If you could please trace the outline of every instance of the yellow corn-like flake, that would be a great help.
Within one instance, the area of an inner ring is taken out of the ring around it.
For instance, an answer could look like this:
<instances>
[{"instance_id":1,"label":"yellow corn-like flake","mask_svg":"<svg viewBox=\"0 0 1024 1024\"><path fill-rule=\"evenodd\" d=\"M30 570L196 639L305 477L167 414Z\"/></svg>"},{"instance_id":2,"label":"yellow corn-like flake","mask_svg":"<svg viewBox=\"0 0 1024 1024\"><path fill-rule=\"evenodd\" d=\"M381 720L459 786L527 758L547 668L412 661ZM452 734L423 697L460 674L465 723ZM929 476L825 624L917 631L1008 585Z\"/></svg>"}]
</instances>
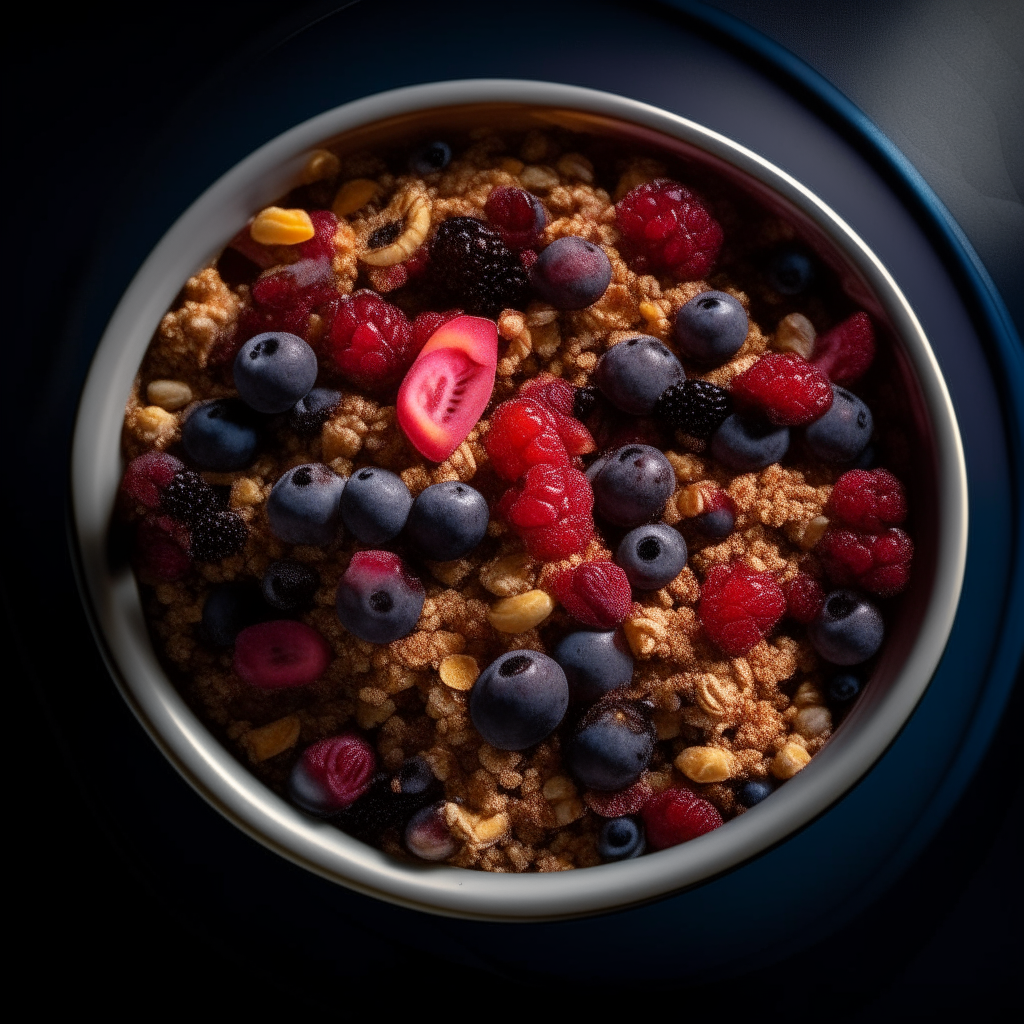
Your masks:
<instances>
[{"instance_id":1,"label":"yellow corn-like flake","mask_svg":"<svg viewBox=\"0 0 1024 1024\"><path fill-rule=\"evenodd\" d=\"M343 183L336 195L332 205L332 210L337 217L346 217L360 209L379 195L381 190L377 182L370 179L359 178Z\"/></svg>"},{"instance_id":2,"label":"yellow corn-like flake","mask_svg":"<svg viewBox=\"0 0 1024 1024\"><path fill-rule=\"evenodd\" d=\"M315 232L310 216L304 209L288 209L272 206L264 209L256 216L250 228L250 234L253 240L265 245L294 245L311 239Z\"/></svg>"}]
</instances>

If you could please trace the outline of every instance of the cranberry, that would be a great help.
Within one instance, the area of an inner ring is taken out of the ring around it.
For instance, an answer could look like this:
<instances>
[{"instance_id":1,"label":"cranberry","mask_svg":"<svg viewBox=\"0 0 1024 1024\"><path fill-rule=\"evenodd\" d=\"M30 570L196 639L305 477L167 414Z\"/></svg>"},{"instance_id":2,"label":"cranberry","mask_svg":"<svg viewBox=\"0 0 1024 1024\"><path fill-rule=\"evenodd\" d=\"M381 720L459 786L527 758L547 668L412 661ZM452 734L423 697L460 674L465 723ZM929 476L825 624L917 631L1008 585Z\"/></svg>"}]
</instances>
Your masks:
<instances>
[{"instance_id":1,"label":"cranberry","mask_svg":"<svg viewBox=\"0 0 1024 1024\"><path fill-rule=\"evenodd\" d=\"M233 668L239 677L248 684L261 689L279 689L306 685L318 679L326 670L332 660L332 651L326 640L313 628L301 622L290 620L279 620L256 624L241 631L236 638Z\"/></svg>"},{"instance_id":2,"label":"cranberry","mask_svg":"<svg viewBox=\"0 0 1024 1024\"><path fill-rule=\"evenodd\" d=\"M719 827L724 823L720 813L710 802L683 788L669 788L653 796L643 808L642 813L649 845L657 851L691 840Z\"/></svg>"}]
</instances>

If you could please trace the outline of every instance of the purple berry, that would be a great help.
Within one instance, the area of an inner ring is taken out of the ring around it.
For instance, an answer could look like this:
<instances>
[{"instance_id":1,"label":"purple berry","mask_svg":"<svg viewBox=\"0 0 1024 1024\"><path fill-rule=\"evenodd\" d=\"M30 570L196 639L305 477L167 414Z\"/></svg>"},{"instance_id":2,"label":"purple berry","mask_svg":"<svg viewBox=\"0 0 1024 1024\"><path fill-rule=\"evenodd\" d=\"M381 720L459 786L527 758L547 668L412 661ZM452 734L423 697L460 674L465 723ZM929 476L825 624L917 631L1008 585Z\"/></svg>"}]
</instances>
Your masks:
<instances>
[{"instance_id":1,"label":"purple berry","mask_svg":"<svg viewBox=\"0 0 1024 1024\"><path fill-rule=\"evenodd\" d=\"M790 244L786 244L775 250L768 262L768 278L773 288L781 294L789 296L799 294L807 289L813 281L815 274L813 261L806 251L801 247Z\"/></svg>"},{"instance_id":2,"label":"purple berry","mask_svg":"<svg viewBox=\"0 0 1024 1024\"><path fill-rule=\"evenodd\" d=\"M850 673L842 673L832 678L828 685L828 695L830 700L838 704L845 704L850 702L859 694L861 687L861 683L858 677Z\"/></svg>"},{"instance_id":3,"label":"purple berry","mask_svg":"<svg viewBox=\"0 0 1024 1024\"><path fill-rule=\"evenodd\" d=\"M286 543L319 546L327 545L341 535L340 501L347 482L324 464L312 463L296 467L282 475L274 485L266 505L270 528L275 536Z\"/></svg>"},{"instance_id":4,"label":"purple berry","mask_svg":"<svg viewBox=\"0 0 1024 1024\"><path fill-rule=\"evenodd\" d=\"M854 590L841 589L827 595L819 615L808 627L808 636L817 652L828 662L844 666L860 664L875 654L881 646L884 634L884 624L882 616L876 605Z\"/></svg>"},{"instance_id":5,"label":"purple berry","mask_svg":"<svg viewBox=\"0 0 1024 1024\"><path fill-rule=\"evenodd\" d=\"M790 436L789 427L772 425L766 419L753 415L735 413L727 417L711 438L710 448L712 456L727 467L737 473L746 473L758 471L782 459L789 448Z\"/></svg>"},{"instance_id":6,"label":"purple berry","mask_svg":"<svg viewBox=\"0 0 1024 1024\"><path fill-rule=\"evenodd\" d=\"M405 845L409 852L421 859L434 862L446 860L456 852L458 846L447 825L444 814L444 802L439 802L417 811L407 824L404 835Z\"/></svg>"},{"instance_id":7,"label":"purple berry","mask_svg":"<svg viewBox=\"0 0 1024 1024\"><path fill-rule=\"evenodd\" d=\"M202 469L225 472L243 468L251 462L259 446L261 421L255 412L240 399L226 398L206 401L195 405L188 413L182 425L182 443L188 456Z\"/></svg>"},{"instance_id":8,"label":"purple berry","mask_svg":"<svg viewBox=\"0 0 1024 1024\"><path fill-rule=\"evenodd\" d=\"M436 561L448 561L459 558L473 550L485 537L489 520L489 509L485 498L472 487L459 481L447 481L429 487L419 494L413 503L405 528L407 538L422 557Z\"/></svg>"},{"instance_id":9,"label":"purple berry","mask_svg":"<svg viewBox=\"0 0 1024 1024\"><path fill-rule=\"evenodd\" d=\"M644 852L646 844L642 825L635 818L626 816L607 820L602 826L598 839L598 853L603 862L614 862L638 857Z\"/></svg>"},{"instance_id":10,"label":"purple berry","mask_svg":"<svg viewBox=\"0 0 1024 1024\"><path fill-rule=\"evenodd\" d=\"M612 272L609 258L599 246L575 235L557 239L542 251L530 271L530 281L535 292L542 300L560 310L579 310L591 305L602 297L610 282Z\"/></svg>"},{"instance_id":11,"label":"purple berry","mask_svg":"<svg viewBox=\"0 0 1024 1024\"><path fill-rule=\"evenodd\" d=\"M631 585L635 589L648 591L660 589L676 578L685 566L688 552L685 540L678 531L663 523L640 526L629 532L620 543L615 554L615 562L624 570Z\"/></svg>"},{"instance_id":12,"label":"purple berry","mask_svg":"<svg viewBox=\"0 0 1024 1024\"><path fill-rule=\"evenodd\" d=\"M859 398L844 388L833 384L833 401L828 411L805 428L805 438L808 446L816 457L827 463L848 463L858 458L868 446L873 429L873 417L867 405Z\"/></svg>"},{"instance_id":13,"label":"purple berry","mask_svg":"<svg viewBox=\"0 0 1024 1024\"><path fill-rule=\"evenodd\" d=\"M485 741L495 748L505 750L523 750L538 743L555 730L562 720L568 705L568 684L562 668L551 658L538 652L527 650L515 650L502 655L488 666L477 680L471 692L470 713L474 725Z\"/></svg>"},{"instance_id":14,"label":"purple berry","mask_svg":"<svg viewBox=\"0 0 1024 1024\"><path fill-rule=\"evenodd\" d=\"M616 408L630 415L647 416L652 413L661 395L669 388L684 381L685 373L676 356L658 339L648 336L638 336L613 345L599 360L592 379L601 392Z\"/></svg>"},{"instance_id":15,"label":"purple berry","mask_svg":"<svg viewBox=\"0 0 1024 1024\"><path fill-rule=\"evenodd\" d=\"M313 388L297 402L288 415L287 420L288 427L301 437L312 437L319 433L326 420L334 413L343 398L340 392L325 388Z\"/></svg>"},{"instance_id":16,"label":"purple berry","mask_svg":"<svg viewBox=\"0 0 1024 1024\"><path fill-rule=\"evenodd\" d=\"M744 783L739 789L736 795L739 802L746 807L752 807L763 800L772 793L774 788L771 782L767 780L753 779Z\"/></svg>"},{"instance_id":17,"label":"purple berry","mask_svg":"<svg viewBox=\"0 0 1024 1024\"><path fill-rule=\"evenodd\" d=\"M684 356L698 363L706 365L719 365L729 360L742 346L747 336L749 325L746 311L737 299L725 292L707 291L693 298L677 311L674 326L675 337Z\"/></svg>"},{"instance_id":18,"label":"purple berry","mask_svg":"<svg viewBox=\"0 0 1024 1024\"><path fill-rule=\"evenodd\" d=\"M262 593L267 603L280 611L291 612L307 610L312 606L315 594L320 585L320 576L316 569L292 559L281 559L270 564L262 580Z\"/></svg>"},{"instance_id":19,"label":"purple berry","mask_svg":"<svg viewBox=\"0 0 1024 1024\"><path fill-rule=\"evenodd\" d=\"M675 487L675 473L664 454L649 445L628 445L612 452L591 480L594 492L596 512L609 523L626 528L633 528L661 515L665 504Z\"/></svg>"},{"instance_id":20,"label":"purple berry","mask_svg":"<svg viewBox=\"0 0 1024 1024\"><path fill-rule=\"evenodd\" d=\"M705 439L711 436L732 411L732 400L728 391L708 381L691 378L671 386L662 393L654 407L654 415L657 420L672 430L677 429L690 436Z\"/></svg>"},{"instance_id":21,"label":"purple berry","mask_svg":"<svg viewBox=\"0 0 1024 1024\"><path fill-rule=\"evenodd\" d=\"M378 644L389 643L408 635L415 627L423 607L425 596L423 584L397 555L384 551L363 551L354 554L338 585L336 601L337 615L342 625L359 639Z\"/></svg>"},{"instance_id":22,"label":"purple berry","mask_svg":"<svg viewBox=\"0 0 1024 1024\"><path fill-rule=\"evenodd\" d=\"M614 689L628 685L632 679L634 663L621 632L614 631L580 631L569 634L563 638L553 652L554 658L564 671L573 701L592 703Z\"/></svg>"},{"instance_id":23,"label":"purple berry","mask_svg":"<svg viewBox=\"0 0 1024 1024\"><path fill-rule=\"evenodd\" d=\"M419 147L411 154L408 162L409 168L414 174L425 175L441 171L450 163L452 155L450 146L442 141L432 141Z\"/></svg>"},{"instance_id":24,"label":"purple berry","mask_svg":"<svg viewBox=\"0 0 1024 1024\"><path fill-rule=\"evenodd\" d=\"M299 336L285 332L272 332L258 335L246 341L236 356L233 367L233 379L241 397L249 406L261 413L272 414L286 412L308 393L315 383L318 370L317 358L312 348Z\"/></svg>"},{"instance_id":25,"label":"purple berry","mask_svg":"<svg viewBox=\"0 0 1024 1024\"><path fill-rule=\"evenodd\" d=\"M366 467L353 473L346 485L339 504L345 528L361 542L374 545L387 543L397 537L406 523L413 501L407 486L396 473L377 467Z\"/></svg>"},{"instance_id":26,"label":"purple berry","mask_svg":"<svg viewBox=\"0 0 1024 1024\"><path fill-rule=\"evenodd\" d=\"M642 706L632 701L618 701L613 698L594 705L581 721L569 745L567 762L571 773L585 788L608 792L615 792L634 784L648 766L654 753L656 734L652 721Z\"/></svg>"}]
</instances>

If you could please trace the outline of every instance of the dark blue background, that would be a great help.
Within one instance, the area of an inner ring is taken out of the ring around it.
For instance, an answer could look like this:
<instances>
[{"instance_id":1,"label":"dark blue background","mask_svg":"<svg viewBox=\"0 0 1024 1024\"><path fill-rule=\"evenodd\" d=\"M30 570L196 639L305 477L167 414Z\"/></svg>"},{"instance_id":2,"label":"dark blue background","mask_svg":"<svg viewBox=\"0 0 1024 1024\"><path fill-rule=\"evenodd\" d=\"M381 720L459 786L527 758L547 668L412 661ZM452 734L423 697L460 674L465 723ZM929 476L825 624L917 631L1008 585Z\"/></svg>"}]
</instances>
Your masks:
<instances>
[{"instance_id":1,"label":"dark blue background","mask_svg":"<svg viewBox=\"0 0 1024 1024\"><path fill-rule=\"evenodd\" d=\"M15 504L6 574L10 624L25 664L12 690L34 683L38 700L25 708L11 732L34 741L19 763L16 795L29 836L22 872L33 907L23 926L28 964L59 970L79 1001L129 1008L128 988L143 987L180 1012L202 996L222 1009L333 1006L352 981L406 991L410 1008L447 999L426 994L437 974L475 994L493 990L502 1001L536 1003L544 983L492 977L403 947L400 916L380 911L377 936L346 931L333 906L314 913L323 886L252 845L204 806L162 761L104 678L68 580L62 544L64 441L89 349L75 340L95 336L132 271L168 224L168 202L186 202L211 180L210 140L224 170L251 148L254 131L268 137L322 106L295 109L295 62L281 81L274 46L331 6L305 5L284 18L271 4L219 5L197 26L171 10L132 24L102 13L26 27L13 69L15 166L8 298L19 323L11 353L20 387L7 409L17 452L5 513ZM1013 102L1013 53L1022 36L1007 4L859 4L853 14L833 5L719 3L746 16L813 63L866 109L905 149L960 220L1021 323L1020 95ZM1009 748L1022 716L1014 707L970 790L922 859L859 920L788 965L726 984L734 1009L754 1001L767 1012L836 996L856 1019L964 999L994 1007L1009 1000L1017 876L1010 861L1010 829L1020 822L1019 779ZM365 91L431 78L429 32L457 13L480 20L477 30L460 35L469 74L488 74L494 47L503 53L496 74L529 60L539 4L486 13L470 4L375 4L354 18L353 51L367 76ZM582 27L580 5L547 4L577 46L565 53L565 81L593 82L587 67L615 63L632 86L643 72L642 45L662 54L674 44L654 5L628 14L611 4L591 4L592 27ZM721 999L722 987L692 981L679 1012L710 1012ZM421 41L420 64L402 65L411 40ZM31 550L18 550L18 533L33 519ZM309 954L316 949L347 951L331 964ZM220 121L233 96L245 120ZM310 913L295 915L282 901L309 901ZM288 933L299 915L316 937ZM648 27L628 39L618 28L639 21ZM270 892L260 888L268 873L286 881ZM178 144L185 133L199 151L194 158ZM331 59L310 44L310 61Z\"/></svg>"}]
</instances>

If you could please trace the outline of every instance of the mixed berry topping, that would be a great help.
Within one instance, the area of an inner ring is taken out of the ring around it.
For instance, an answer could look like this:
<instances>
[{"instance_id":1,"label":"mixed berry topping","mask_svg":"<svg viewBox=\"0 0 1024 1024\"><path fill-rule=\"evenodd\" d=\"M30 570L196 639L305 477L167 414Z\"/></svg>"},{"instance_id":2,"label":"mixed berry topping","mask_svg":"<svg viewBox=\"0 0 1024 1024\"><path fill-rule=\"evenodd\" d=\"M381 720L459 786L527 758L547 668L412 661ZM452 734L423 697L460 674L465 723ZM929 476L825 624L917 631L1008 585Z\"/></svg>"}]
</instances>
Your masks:
<instances>
[{"instance_id":1,"label":"mixed berry topping","mask_svg":"<svg viewBox=\"0 0 1024 1024\"><path fill-rule=\"evenodd\" d=\"M360 551L353 556L338 585L336 604L338 618L346 629L361 639L377 644L388 643L408 635L414 628L422 610L425 596L422 582L397 555L386 551Z\"/></svg>"},{"instance_id":2,"label":"mixed berry topping","mask_svg":"<svg viewBox=\"0 0 1024 1024\"><path fill-rule=\"evenodd\" d=\"M679 360L660 340L649 336L638 336L615 345L600 358L594 373L594 382L606 398L619 410L635 416L646 416L652 413L660 397L666 389L683 382L685 374Z\"/></svg>"},{"instance_id":3,"label":"mixed berry topping","mask_svg":"<svg viewBox=\"0 0 1024 1024\"><path fill-rule=\"evenodd\" d=\"M833 487L827 510L833 519L844 526L863 531L877 533L889 527L901 525L907 517L907 503L904 487L897 477L885 469L869 470L851 470L841 475Z\"/></svg>"},{"instance_id":4,"label":"mixed berry topping","mask_svg":"<svg viewBox=\"0 0 1024 1024\"><path fill-rule=\"evenodd\" d=\"M685 788L668 788L652 797L643 808L642 816L649 845L657 851L694 839L723 825L721 814L714 805Z\"/></svg>"}]
</instances>

